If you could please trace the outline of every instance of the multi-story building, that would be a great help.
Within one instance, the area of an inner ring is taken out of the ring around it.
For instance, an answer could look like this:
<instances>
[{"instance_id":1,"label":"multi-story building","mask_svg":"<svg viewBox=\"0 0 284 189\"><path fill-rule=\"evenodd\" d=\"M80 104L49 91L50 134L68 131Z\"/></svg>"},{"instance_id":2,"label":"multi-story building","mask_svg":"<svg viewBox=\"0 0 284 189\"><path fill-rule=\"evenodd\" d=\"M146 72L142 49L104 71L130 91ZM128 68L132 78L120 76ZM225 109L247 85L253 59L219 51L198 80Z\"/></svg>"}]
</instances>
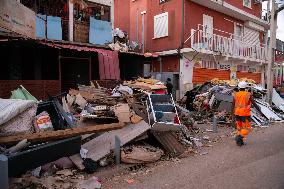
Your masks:
<instances>
[{"instance_id":1,"label":"multi-story building","mask_svg":"<svg viewBox=\"0 0 284 189\"><path fill-rule=\"evenodd\" d=\"M114 51L108 45L114 42L113 35L113 29L114 11L113 0L0 0L0 48L2 57L0 63L0 98L5 98L9 97L11 91L23 84L31 93L40 99L48 98L48 94L55 95L61 92L66 92L71 88L75 88L79 84L89 85L90 80L111 80L130 79L133 77L142 76L142 68L145 57L140 54ZM125 35L121 40L125 40ZM111 81L114 85L116 82Z\"/></svg>"},{"instance_id":2,"label":"multi-story building","mask_svg":"<svg viewBox=\"0 0 284 189\"><path fill-rule=\"evenodd\" d=\"M264 67L267 62L267 51L265 43L266 34L270 24L266 20L267 16L263 14L261 1L257 0L114 0L115 12L115 17L114 22L115 26L129 33L129 39L136 42L141 45L144 52L158 52L161 56L161 60L152 64L152 74L163 79L169 77L173 78L174 84L178 94L182 95L195 84L199 84L214 78L225 79L247 77L255 80L259 83L264 82Z\"/></svg>"}]
</instances>

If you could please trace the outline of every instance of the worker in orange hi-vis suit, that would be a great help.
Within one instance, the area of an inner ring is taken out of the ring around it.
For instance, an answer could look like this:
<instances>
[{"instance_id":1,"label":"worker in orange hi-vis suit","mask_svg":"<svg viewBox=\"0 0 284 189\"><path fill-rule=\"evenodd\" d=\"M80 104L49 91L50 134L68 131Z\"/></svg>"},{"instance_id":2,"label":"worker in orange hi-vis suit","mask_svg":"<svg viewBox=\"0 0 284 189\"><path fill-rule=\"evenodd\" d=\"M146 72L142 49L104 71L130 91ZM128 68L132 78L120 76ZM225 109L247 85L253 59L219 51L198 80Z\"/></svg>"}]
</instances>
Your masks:
<instances>
[{"instance_id":1,"label":"worker in orange hi-vis suit","mask_svg":"<svg viewBox=\"0 0 284 189\"><path fill-rule=\"evenodd\" d=\"M247 86L246 82L243 81L238 84L239 90L239 92L235 92L234 94L233 107L237 130L237 135L235 139L238 146L240 146L244 145L244 141L251 130L250 115L251 117L251 106L253 99L252 95L251 93L246 91Z\"/></svg>"}]
</instances>

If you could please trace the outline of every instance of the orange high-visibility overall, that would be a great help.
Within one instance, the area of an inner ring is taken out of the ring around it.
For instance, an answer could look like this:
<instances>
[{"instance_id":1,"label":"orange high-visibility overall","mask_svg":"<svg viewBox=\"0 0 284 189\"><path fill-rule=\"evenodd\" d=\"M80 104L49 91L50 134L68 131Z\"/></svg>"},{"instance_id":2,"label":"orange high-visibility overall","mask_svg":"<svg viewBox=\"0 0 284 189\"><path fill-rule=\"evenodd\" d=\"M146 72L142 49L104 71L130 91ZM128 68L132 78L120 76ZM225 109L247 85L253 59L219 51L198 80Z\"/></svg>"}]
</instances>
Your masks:
<instances>
[{"instance_id":1,"label":"orange high-visibility overall","mask_svg":"<svg viewBox=\"0 0 284 189\"><path fill-rule=\"evenodd\" d=\"M248 135L251 130L250 115L251 115L250 111L251 105L251 93L244 91L239 91L234 94L235 105L235 109L234 113L236 118L237 134L243 136L244 138Z\"/></svg>"}]
</instances>

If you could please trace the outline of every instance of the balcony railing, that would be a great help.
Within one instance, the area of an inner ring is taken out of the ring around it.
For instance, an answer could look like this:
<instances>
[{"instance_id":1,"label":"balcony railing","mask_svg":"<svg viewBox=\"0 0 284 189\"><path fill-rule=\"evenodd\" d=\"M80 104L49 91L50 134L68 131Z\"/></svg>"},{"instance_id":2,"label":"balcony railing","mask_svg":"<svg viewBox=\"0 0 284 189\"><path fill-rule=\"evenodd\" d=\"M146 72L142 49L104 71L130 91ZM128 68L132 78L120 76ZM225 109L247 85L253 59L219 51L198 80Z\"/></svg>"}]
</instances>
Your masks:
<instances>
[{"instance_id":1,"label":"balcony railing","mask_svg":"<svg viewBox=\"0 0 284 189\"><path fill-rule=\"evenodd\" d=\"M234 35L229 33L223 32L219 30L210 33L205 31L204 27L200 27L202 28L197 30L193 29L191 31L191 47L197 51L200 52L213 53L217 55L220 55L234 58L247 59L258 62L263 62L267 60L267 46L259 43L252 44L254 43L248 43L239 38L234 37Z\"/></svg>"}]
</instances>

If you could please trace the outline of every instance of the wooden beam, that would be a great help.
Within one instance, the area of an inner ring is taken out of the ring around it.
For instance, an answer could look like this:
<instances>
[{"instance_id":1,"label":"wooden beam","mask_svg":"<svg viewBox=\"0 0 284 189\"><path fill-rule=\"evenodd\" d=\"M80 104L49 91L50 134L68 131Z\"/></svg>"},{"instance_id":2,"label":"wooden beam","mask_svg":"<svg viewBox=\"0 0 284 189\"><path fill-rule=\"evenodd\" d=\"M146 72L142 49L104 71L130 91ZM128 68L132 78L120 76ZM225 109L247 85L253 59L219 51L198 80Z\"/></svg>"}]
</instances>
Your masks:
<instances>
[{"instance_id":1,"label":"wooden beam","mask_svg":"<svg viewBox=\"0 0 284 189\"><path fill-rule=\"evenodd\" d=\"M10 136L0 137L0 144L11 144L16 143L27 138L28 142L41 142L55 140L77 136L93 133L114 130L123 128L124 124L122 123L115 123L111 124L107 124L91 126L83 126L69 129L53 131L46 131L38 133L28 134Z\"/></svg>"}]
</instances>

